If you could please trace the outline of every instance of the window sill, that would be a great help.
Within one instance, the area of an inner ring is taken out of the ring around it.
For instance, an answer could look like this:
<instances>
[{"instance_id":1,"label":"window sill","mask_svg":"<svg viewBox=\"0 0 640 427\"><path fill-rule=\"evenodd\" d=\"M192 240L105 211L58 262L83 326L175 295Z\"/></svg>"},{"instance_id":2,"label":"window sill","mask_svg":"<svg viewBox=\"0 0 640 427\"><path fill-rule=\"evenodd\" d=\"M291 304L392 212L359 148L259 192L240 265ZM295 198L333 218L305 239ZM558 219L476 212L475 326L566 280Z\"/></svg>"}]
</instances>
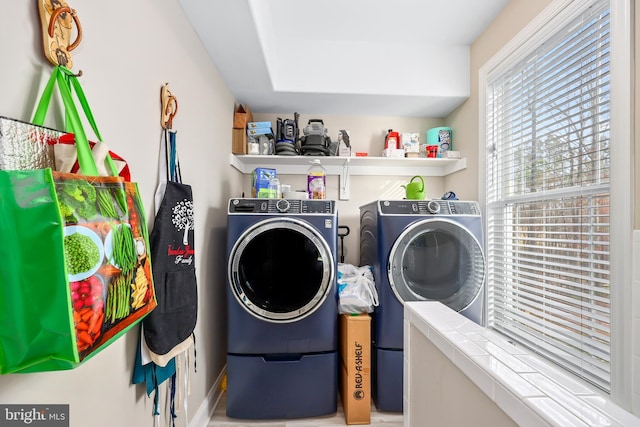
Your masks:
<instances>
[{"instance_id":1,"label":"window sill","mask_svg":"<svg viewBox=\"0 0 640 427\"><path fill-rule=\"evenodd\" d=\"M640 419L611 402L607 397L597 393L562 371L527 351L510 343L497 333L480 326L438 302L406 302L405 307L405 323L414 327L441 351L445 356L518 425L527 426L623 426L640 425ZM408 405L419 404L413 396L404 396ZM405 358L412 342L405 337ZM405 363L410 365L412 361L406 359Z\"/></svg>"}]
</instances>

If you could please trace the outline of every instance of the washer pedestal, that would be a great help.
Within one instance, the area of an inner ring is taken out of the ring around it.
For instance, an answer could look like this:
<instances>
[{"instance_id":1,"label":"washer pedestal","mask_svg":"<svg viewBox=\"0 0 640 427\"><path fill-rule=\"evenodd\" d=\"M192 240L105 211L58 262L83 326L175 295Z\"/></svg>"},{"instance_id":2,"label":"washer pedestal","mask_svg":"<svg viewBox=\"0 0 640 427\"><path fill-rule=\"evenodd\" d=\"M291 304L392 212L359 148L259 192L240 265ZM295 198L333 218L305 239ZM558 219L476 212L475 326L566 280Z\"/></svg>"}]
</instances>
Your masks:
<instances>
[{"instance_id":1,"label":"washer pedestal","mask_svg":"<svg viewBox=\"0 0 640 427\"><path fill-rule=\"evenodd\" d=\"M333 414L337 411L338 352L315 354L290 354L263 356L227 355L227 383L226 412L228 417L244 419L283 419L319 416Z\"/></svg>"}]
</instances>

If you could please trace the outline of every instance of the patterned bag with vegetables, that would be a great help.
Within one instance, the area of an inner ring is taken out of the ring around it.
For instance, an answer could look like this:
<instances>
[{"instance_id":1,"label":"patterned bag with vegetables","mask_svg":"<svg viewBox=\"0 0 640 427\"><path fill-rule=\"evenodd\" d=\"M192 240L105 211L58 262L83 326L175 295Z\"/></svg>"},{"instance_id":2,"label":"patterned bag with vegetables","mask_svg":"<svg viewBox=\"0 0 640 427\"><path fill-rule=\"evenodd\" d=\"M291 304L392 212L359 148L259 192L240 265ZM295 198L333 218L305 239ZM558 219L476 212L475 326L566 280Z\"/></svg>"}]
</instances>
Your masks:
<instances>
[{"instance_id":1,"label":"patterned bag with vegetables","mask_svg":"<svg viewBox=\"0 0 640 427\"><path fill-rule=\"evenodd\" d=\"M67 80L75 78L63 69L56 67L49 82L56 82L74 133L81 174L54 172L51 168L27 170L0 170L0 242L0 258L6 261L0 279L0 374L37 372L72 369L89 359L136 325L157 306L153 284L145 213L137 185L120 177L112 170L112 176L100 176L71 96Z\"/></svg>"}]
</instances>

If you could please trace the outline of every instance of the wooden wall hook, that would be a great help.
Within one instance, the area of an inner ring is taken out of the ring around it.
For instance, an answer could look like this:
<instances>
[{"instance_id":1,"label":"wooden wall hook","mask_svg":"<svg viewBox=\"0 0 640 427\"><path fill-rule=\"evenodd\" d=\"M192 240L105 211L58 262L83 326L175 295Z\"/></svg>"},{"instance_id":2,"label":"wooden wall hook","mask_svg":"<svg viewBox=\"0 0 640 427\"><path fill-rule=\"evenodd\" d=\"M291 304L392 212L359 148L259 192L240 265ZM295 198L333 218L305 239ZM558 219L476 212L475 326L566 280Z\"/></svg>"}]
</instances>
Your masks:
<instances>
[{"instance_id":1,"label":"wooden wall hook","mask_svg":"<svg viewBox=\"0 0 640 427\"><path fill-rule=\"evenodd\" d=\"M168 87L168 83L167 83L161 87L161 124L163 129L171 129L173 119L177 113L178 109L178 105L177 98L172 95Z\"/></svg>"}]
</instances>

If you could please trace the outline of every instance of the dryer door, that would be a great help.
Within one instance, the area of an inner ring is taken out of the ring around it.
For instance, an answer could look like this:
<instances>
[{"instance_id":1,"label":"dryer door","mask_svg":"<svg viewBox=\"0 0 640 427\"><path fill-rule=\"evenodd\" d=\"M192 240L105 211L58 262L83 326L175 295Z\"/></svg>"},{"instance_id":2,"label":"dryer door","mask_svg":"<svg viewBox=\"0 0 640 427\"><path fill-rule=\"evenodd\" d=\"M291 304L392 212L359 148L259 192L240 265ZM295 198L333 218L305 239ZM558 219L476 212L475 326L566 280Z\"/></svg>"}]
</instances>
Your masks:
<instances>
[{"instance_id":1,"label":"dryer door","mask_svg":"<svg viewBox=\"0 0 640 427\"><path fill-rule=\"evenodd\" d=\"M268 219L257 223L242 234L232 249L229 259L228 269L230 286L238 302L253 315L261 319L276 322L289 322L298 320L310 315L319 307L329 294L334 276L334 260L327 241L310 224L295 218L280 217Z\"/></svg>"},{"instance_id":2,"label":"dryer door","mask_svg":"<svg viewBox=\"0 0 640 427\"><path fill-rule=\"evenodd\" d=\"M451 220L438 218L418 222L408 227L398 238L391 249L388 270L389 280L394 293L401 302L408 301L431 300L439 301L457 311L461 311L468 307L480 295L484 285L485 273L484 253L478 239L464 226Z\"/></svg>"}]
</instances>

